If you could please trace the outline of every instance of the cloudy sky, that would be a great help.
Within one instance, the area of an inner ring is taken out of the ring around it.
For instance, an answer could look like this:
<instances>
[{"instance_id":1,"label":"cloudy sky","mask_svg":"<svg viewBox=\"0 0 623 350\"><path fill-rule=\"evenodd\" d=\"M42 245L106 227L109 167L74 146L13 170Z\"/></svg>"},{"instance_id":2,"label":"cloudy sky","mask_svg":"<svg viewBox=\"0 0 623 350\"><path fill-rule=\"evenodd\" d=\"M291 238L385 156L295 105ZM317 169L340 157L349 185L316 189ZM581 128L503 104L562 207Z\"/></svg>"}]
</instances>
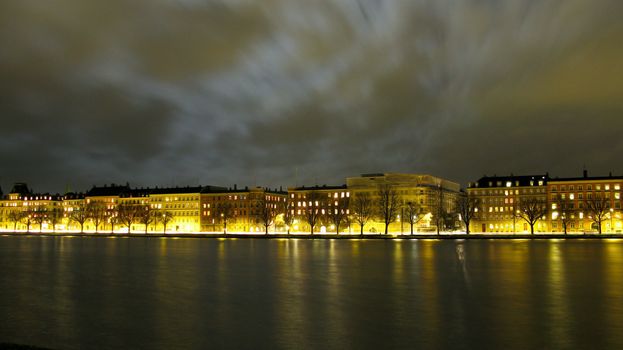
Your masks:
<instances>
[{"instance_id":1,"label":"cloudy sky","mask_svg":"<svg viewBox=\"0 0 623 350\"><path fill-rule=\"evenodd\" d=\"M407 172L430 173L464 183L486 174L549 172L558 176L577 176L585 165L593 175L623 172L623 20L623 0L125 0L95 1L73 0L2 0L0 6L0 183L5 194L13 182L26 181L37 191L85 190L94 184L129 182L137 186L214 184L278 186L343 183L345 177L370 172Z\"/></svg>"}]
</instances>

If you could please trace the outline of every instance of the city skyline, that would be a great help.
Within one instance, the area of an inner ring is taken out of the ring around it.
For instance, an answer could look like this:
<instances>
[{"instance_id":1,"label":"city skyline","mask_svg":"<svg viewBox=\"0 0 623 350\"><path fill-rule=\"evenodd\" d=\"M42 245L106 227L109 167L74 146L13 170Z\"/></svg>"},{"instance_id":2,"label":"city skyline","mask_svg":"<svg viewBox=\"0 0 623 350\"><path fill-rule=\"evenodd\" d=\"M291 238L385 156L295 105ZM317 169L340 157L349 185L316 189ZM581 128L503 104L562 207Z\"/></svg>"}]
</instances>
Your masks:
<instances>
[{"instance_id":1,"label":"city skyline","mask_svg":"<svg viewBox=\"0 0 623 350\"><path fill-rule=\"evenodd\" d=\"M561 176L577 176L585 165L594 174L623 173L619 159L623 146L618 130L622 129L623 50L618 43L623 31L619 18L623 5L616 0L548 2L509 1L501 2L477 1L420 3L371 1L331 1L320 3L281 1L141 1L113 4L66 0L57 4L11 0L0 4L0 18L5 27L0 36L0 44L5 48L0 56L0 112L3 122L0 131L0 181L5 192L12 182L23 181L41 191L59 192L67 187L86 190L94 184L128 182L137 186L217 184L244 184L274 187L307 184L332 184L349 175L382 171L435 174L464 184L485 174L482 170L493 169L499 174L552 172Z\"/></svg>"}]
</instances>

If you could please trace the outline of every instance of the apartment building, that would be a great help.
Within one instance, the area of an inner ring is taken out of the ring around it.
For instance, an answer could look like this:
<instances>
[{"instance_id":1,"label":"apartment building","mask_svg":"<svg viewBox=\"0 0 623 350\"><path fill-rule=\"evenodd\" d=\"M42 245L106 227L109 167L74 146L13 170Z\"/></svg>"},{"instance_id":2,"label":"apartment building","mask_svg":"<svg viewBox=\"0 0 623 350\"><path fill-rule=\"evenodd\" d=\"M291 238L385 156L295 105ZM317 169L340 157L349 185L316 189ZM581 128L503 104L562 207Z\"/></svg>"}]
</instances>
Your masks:
<instances>
[{"instance_id":1,"label":"apartment building","mask_svg":"<svg viewBox=\"0 0 623 350\"><path fill-rule=\"evenodd\" d=\"M547 186L550 179L548 174L517 176L511 174L510 176L484 176L477 181L468 184L467 195L478 200L476 216L472 221L470 229L474 232L496 232L501 233L530 232L529 224L517 216L520 202L531 198L541 201L546 206L547 196ZM535 232L544 232L549 230L546 220L539 220L535 227Z\"/></svg>"}]
</instances>

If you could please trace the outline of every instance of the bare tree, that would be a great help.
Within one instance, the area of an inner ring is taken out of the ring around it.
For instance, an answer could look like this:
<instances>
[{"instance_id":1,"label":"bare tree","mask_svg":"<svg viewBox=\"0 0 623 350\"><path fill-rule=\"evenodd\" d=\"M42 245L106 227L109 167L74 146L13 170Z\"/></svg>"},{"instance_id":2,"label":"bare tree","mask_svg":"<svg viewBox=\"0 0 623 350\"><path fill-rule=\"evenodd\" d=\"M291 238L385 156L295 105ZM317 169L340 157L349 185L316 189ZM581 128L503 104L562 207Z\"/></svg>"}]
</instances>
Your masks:
<instances>
[{"instance_id":1,"label":"bare tree","mask_svg":"<svg viewBox=\"0 0 623 350\"><path fill-rule=\"evenodd\" d=\"M290 198L288 196L288 198L283 205L282 209L283 211L283 217L284 225L286 226L287 234L290 234L290 230L295 218L294 211Z\"/></svg>"},{"instance_id":2,"label":"bare tree","mask_svg":"<svg viewBox=\"0 0 623 350\"><path fill-rule=\"evenodd\" d=\"M365 192L358 193L354 193L351 201L350 202L351 207L351 211L353 219L360 227L360 235L363 235L365 225L371 220L374 215L374 204L369 193Z\"/></svg>"},{"instance_id":3,"label":"bare tree","mask_svg":"<svg viewBox=\"0 0 623 350\"><path fill-rule=\"evenodd\" d=\"M88 218L92 221L95 227L95 233L98 233L99 227L105 220L107 215L107 211L105 205L102 203L94 201L90 201L86 206Z\"/></svg>"},{"instance_id":4,"label":"bare tree","mask_svg":"<svg viewBox=\"0 0 623 350\"><path fill-rule=\"evenodd\" d=\"M28 214L21 208L9 211L8 216L9 221L14 223L14 232L18 231L17 230L17 225L23 221Z\"/></svg>"},{"instance_id":5,"label":"bare tree","mask_svg":"<svg viewBox=\"0 0 623 350\"><path fill-rule=\"evenodd\" d=\"M321 217L321 204L322 197L319 192L312 190L307 193L305 200L306 202L306 206L304 210L304 218L307 223L310 227L310 232L313 236L315 226L317 225Z\"/></svg>"},{"instance_id":6,"label":"bare tree","mask_svg":"<svg viewBox=\"0 0 623 350\"><path fill-rule=\"evenodd\" d=\"M406 220L410 226L410 234L413 235L414 233L414 226L418 224L423 218L421 207L415 202L410 201L406 203L405 210Z\"/></svg>"},{"instance_id":7,"label":"bare tree","mask_svg":"<svg viewBox=\"0 0 623 350\"><path fill-rule=\"evenodd\" d=\"M48 218L52 226L53 232L56 232L56 228L57 224L61 221L63 217L63 213L62 209L55 206L49 212Z\"/></svg>"},{"instance_id":8,"label":"bare tree","mask_svg":"<svg viewBox=\"0 0 623 350\"><path fill-rule=\"evenodd\" d=\"M147 234L149 225L156 220L155 214L157 214L155 212L149 204L145 204L137 208L138 214L137 212L138 220L139 222L145 226L145 234Z\"/></svg>"},{"instance_id":9,"label":"bare tree","mask_svg":"<svg viewBox=\"0 0 623 350\"><path fill-rule=\"evenodd\" d=\"M596 194L594 197L586 200L585 203L589 218L598 228L598 233L601 234L602 232L602 224L605 219L607 219L610 214L610 199L606 198L600 194Z\"/></svg>"},{"instance_id":10,"label":"bare tree","mask_svg":"<svg viewBox=\"0 0 623 350\"><path fill-rule=\"evenodd\" d=\"M118 220L118 215L117 206L113 206L106 209L105 214L111 226L111 234L114 234L115 223L116 224Z\"/></svg>"},{"instance_id":11,"label":"bare tree","mask_svg":"<svg viewBox=\"0 0 623 350\"><path fill-rule=\"evenodd\" d=\"M23 220L27 228L27 233L31 232L30 231L30 228L34 221L34 214L35 216L34 210L30 207L25 210Z\"/></svg>"},{"instance_id":12,"label":"bare tree","mask_svg":"<svg viewBox=\"0 0 623 350\"><path fill-rule=\"evenodd\" d=\"M139 216L140 212L139 206L133 204L127 203L122 203L117 206L117 210L118 220L120 223L128 228L128 234L132 233L131 232L131 228L132 224L136 222Z\"/></svg>"},{"instance_id":13,"label":"bare tree","mask_svg":"<svg viewBox=\"0 0 623 350\"><path fill-rule=\"evenodd\" d=\"M339 229L342 223L346 223L349 215L349 200L348 196L343 198L333 199L333 206L330 206L328 210L328 217L331 223L335 226L336 234L339 234L340 230Z\"/></svg>"},{"instance_id":14,"label":"bare tree","mask_svg":"<svg viewBox=\"0 0 623 350\"><path fill-rule=\"evenodd\" d=\"M470 225L471 221L477 217L477 209L480 203L478 198L466 194L463 196L459 197L457 204L457 208L460 215L461 220L465 226L466 230L466 234L470 234Z\"/></svg>"},{"instance_id":15,"label":"bare tree","mask_svg":"<svg viewBox=\"0 0 623 350\"><path fill-rule=\"evenodd\" d=\"M534 225L546 215L547 215L547 209L546 202L536 197L527 197L519 199L518 209L516 213L517 217L527 222L530 226L531 234L534 234Z\"/></svg>"},{"instance_id":16,"label":"bare tree","mask_svg":"<svg viewBox=\"0 0 623 350\"><path fill-rule=\"evenodd\" d=\"M164 210L160 210L157 214L158 221L163 224L163 233L166 234L166 232L167 224L174 219L174 216L172 212Z\"/></svg>"},{"instance_id":17,"label":"bare tree","mask_svg":"<svg viewBox=\"0 0 623 350\"><path fill-rule=\"evenodd\" d=\"M69 221L77 222L80 226L80 233L84 233L84 226L85 222L89 219L88 211L87 210L86 205L84 202L80 202L76 207L71 208L72 210L69 215Z\"/></svg>"},{"instance_id":18,"label":"bare tree","mask_svg":"<svg viewBox=\"0 0 623 350\"><path fill-rule=\"evenodd\" d=\"M32 214L33 220L35 223L39 225L39 231L41 234L42 230L42 226L44 222L45 223L47 219L47 213L46 208L42 205L36 205L33 209Z\"/></svg>"},{"instance_id":19,"label":"bare tree","mask_svg":"<svg viewBox=\"0 0 623 350\"><path fill-rule=\"evenodd\" d=\"M227 232L227 225L234 216L234 211L232 205L228 202L222 202L218 204L217 203L216 210L217 213L221 219L223 226L223 233L226 234Z\"/></svg>"},{"instance_id":20,"label":"bare tree","mask_svg":"<svg viewBox=\"0 0 623 350\"><path fill-rule=\"evenodd\" d=\"M380 219L384 222L385 228L385 234L388 235L388 229L390 224L396 221L401 205L399 196L397 191L392 185L388 184L381 184L378 189L379 196L377 204L378 215Z\"/></svg>"},{"instance_id":21,"label":"bare tree","mask_svg":"<svg viewBox=\"0 0 623 350\"><path fill-rule=\"evenodd\" d=\"M446 212L444 204L444 194L442 185L441 181L438 181L434 201L434 206L435 214L433 214L433 218L435 222L436 230L437 235L439 235L442 228L444 224L446 216Z\"/></svg>"},{"instance_id":22,"label":"bare tree","mask_svg":"<svg viewBox=\"0 0 623 350\"><path fill-rule=\"evenodd\" d=\"M277 207L275 203L271 203L268 199L266 194L262 194L260 198L257 201L257 219L262 223L265 228L265 234L268 235L270 226L273 225L277 216Z\"/></svg>"},{"instance_id":23,"label":"bare tree","mask_svg":"<svg viewBox=\"0 0 623 350\"><path fill-rule=\"evenodd\" d=\"M560 205L560 215L559 217L561 221L564 234L566 235L568 231L569 224L572 222L575 217L575 210L573 202L565 200L561 200Z\"/></svg>"}]
</instances>

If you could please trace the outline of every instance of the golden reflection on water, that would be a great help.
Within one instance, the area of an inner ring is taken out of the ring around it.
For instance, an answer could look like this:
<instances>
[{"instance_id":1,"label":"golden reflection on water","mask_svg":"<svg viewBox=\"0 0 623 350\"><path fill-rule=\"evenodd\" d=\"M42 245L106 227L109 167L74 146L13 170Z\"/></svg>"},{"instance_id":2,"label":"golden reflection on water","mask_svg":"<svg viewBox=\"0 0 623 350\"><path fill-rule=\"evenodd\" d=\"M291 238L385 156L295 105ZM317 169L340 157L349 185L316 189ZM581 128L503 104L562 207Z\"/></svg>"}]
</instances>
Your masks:
<instances>
[{"instance_id":1,"label":"golden reflection on water","mask_svg":"<svg viewBox=\"0 0 623 350\"><path fill-rule=\"evenodd\" d=\"M278 279L277 298L279 301L276 305L276 316L277 327L280 331L282 346L289 344L293 344L300 343L300 339L307 339L307 328L305 321L307 317L304 306L304 301L306 297L305 289L307 288L305 276L302 271L301 259L299 259L299 240L293 240L279 241L278 261L276 275L282 277Z\"/></svg>"},{"instance_id":2,"label":"golden reflection on water","mask_svg":"<svg viewBox=\"0 0 623 350\"><path fill-rule=\"evenodd\" d=\"M444 326L441 321L440 308L441 299L439 299L438 286L439 281L437 279L435 261L436 247L440 241L437 240L423 240L419 242L420 247L421 267L420 289L422 292L423 297L418 299L420 306L424 313L430 328L439 329Z\"/></svg>"},{"instance_id":3,"label":"golden reflection on water","mask_svg":"<svg viewBox=\"0 0 623 350\"><path fill-rule=\"evenodd\" d=\"M549 249L547 283L548 288L544 296L546 298L547 312L551 326L551 338L557 348L562 348L567 346L571 335L570 332L569 298L567 294L567 286L565 276L565 263L562 256L560 240L552 240L547 247Z\"/></svg>"},{"instance_id":4,"label":"golden reflection on water","mask_svg":"<svg viewBox=\"0 0 623 350\"><path fill-rule=\"evenodd\" d=\"M611 343L621 342L621 330L623 329L621 316L623 313L623 240L619 239L606 240L606 246L604 256L604 271L605 282L604 299L608 301L606 316L608 325L613 326L616 332L608 332L609 337L608 342Z\"/></svg>"}]
</instances>

